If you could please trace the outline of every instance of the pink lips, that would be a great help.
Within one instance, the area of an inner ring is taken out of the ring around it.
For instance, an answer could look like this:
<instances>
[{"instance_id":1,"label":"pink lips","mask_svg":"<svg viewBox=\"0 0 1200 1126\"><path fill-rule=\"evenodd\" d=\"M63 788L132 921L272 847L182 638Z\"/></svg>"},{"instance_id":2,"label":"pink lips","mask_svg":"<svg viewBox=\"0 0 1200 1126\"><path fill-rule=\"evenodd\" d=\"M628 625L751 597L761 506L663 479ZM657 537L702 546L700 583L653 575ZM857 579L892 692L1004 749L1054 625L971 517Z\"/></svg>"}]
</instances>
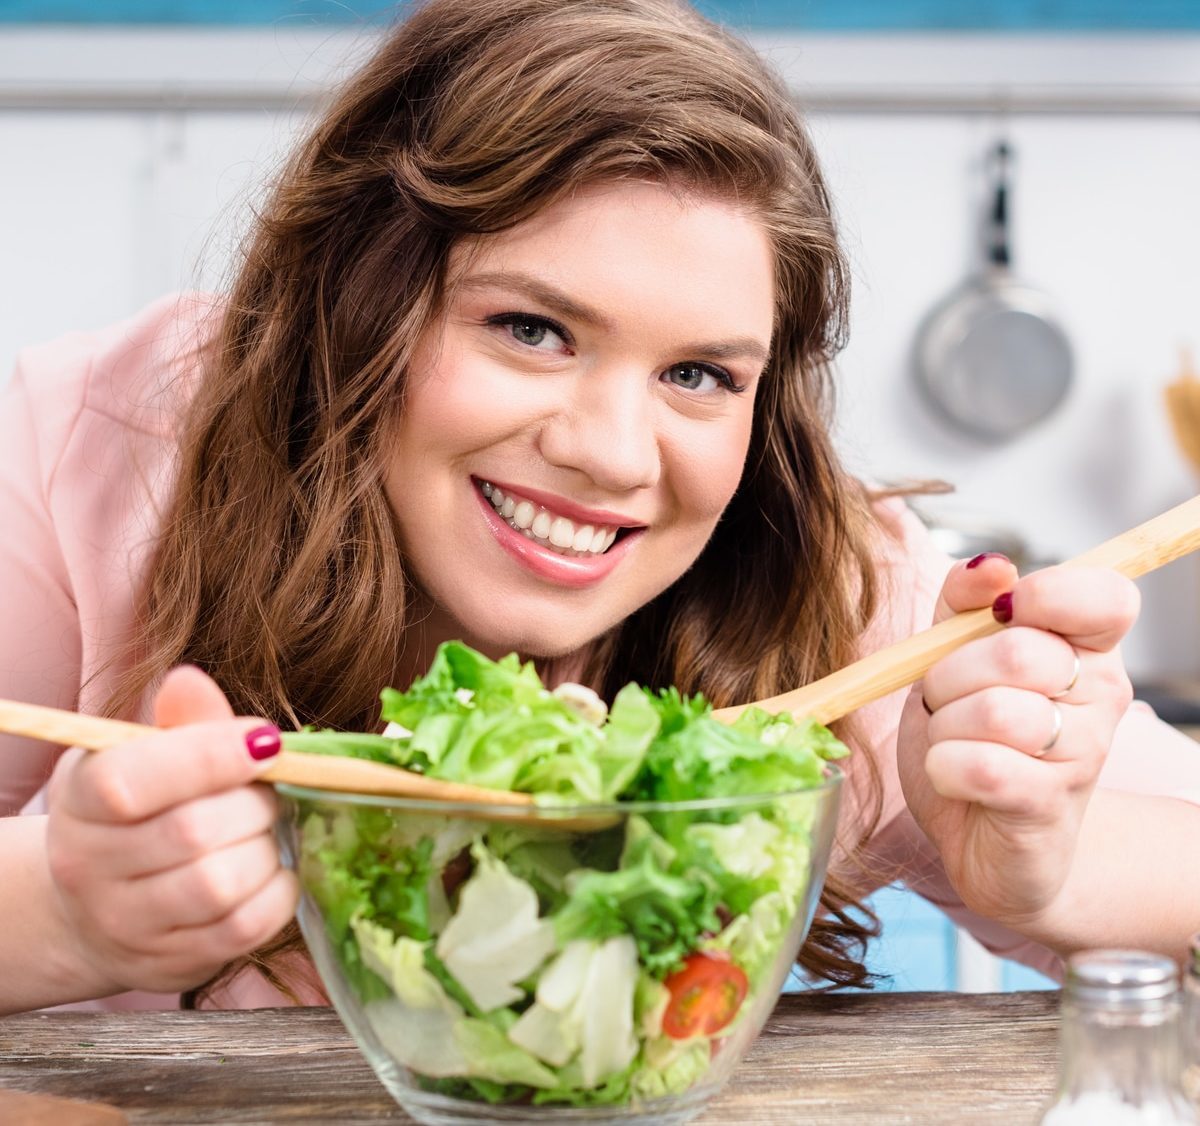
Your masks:
<instances>
[{"instance_id":1,"label":"pink lips","mask_svg":"<svg viewBox=\"0 0 1200 1126\"><path fill-rule=\"evenodd\" d=\"M476 487L476 496L489 529L501 548L536 577L563 586L581 588L597 582L612 572L639 536L636 530L627 534L601 555L567 556L542 546L516 530L503 518ZM629 521L618 514L582 508L546 494L521 489L518 495L577 521L597 524L628 525ZM497 482L492 482L502 489L507 488Z\"/></svg>"},{"instance_id":2,"label":"pink lips","mask_svg":"<svg viewBox=\"0 0 1200 1126\"><path fill-rule=\"evenodd\" d=\"M489 482L507 495L512 494L548 510L554 514L564 516L576 523L620 527L639 527L640 522L628 515L608 510L588 508L556 495L521 486L510 486L505 482L488 478Z\"/></svg>"}]
</instances>

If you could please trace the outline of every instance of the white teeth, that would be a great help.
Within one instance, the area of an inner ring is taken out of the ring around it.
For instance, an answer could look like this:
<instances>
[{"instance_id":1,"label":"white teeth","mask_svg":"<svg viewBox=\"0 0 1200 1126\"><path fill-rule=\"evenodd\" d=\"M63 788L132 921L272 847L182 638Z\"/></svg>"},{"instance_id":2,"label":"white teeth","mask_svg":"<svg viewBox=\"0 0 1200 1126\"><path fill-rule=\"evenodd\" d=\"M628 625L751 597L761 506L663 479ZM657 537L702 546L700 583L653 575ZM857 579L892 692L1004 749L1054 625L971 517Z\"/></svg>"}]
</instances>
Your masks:
<instances>
[{"instance_id":1,"label":"white teeth","mask_svg":"<svg viewBox=\"0 0 1200 1126\"><path fill-rule=\"evenodd\" d=\"M551 547L565 554L592 555L603 554L615 541L618 529L614 527L587 525L578 526L569 518L554 515L529 501L505 494L502 489L487 482L480 482L480 489L496 510L514 528L543 546Z\"/></svg>"},{"instance_id":2,"label":"white teeth","mask_svg":"<svg viewBox=\"0 0 1200 1126\"><path fill-rule=\"evenodd\" d=\"M531 502L525 501L521 501L516 507L512 518L515 525L521 530L530 528L534 520L536 512L535 506Z\"/></svg>"},{"instance_id":3,"label":"white teeth","mask_svg":"<svg viewBox=\"0 0 1200 1126\"><path fill-rule=\"evenodd\" d=\"M572 547L575 536L575 528L571 521L562 517L553 519L548 538L554 546L562 548Z\"/></svg>"}]
</instances>

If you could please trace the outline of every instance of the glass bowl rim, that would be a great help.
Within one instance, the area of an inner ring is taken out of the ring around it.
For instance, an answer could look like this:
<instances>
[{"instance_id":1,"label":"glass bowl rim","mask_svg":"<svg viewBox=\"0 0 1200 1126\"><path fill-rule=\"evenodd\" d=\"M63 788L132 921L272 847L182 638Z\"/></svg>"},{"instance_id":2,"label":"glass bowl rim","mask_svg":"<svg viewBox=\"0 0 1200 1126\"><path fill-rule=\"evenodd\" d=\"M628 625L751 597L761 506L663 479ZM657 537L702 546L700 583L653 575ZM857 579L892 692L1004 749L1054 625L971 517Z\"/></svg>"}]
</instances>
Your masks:
<instances>
[{"instance_id":1,"label":"glass bowl rim","mask_svg":"<svg viewBox=\"0 0 1200 1126\"><path fill-rule=\"evenodd\" d=\"M384 795L316 788L278 782L273 784L276 791L283 796L300 800L339 803L378 808L391 808L443 816L465 815L473 819L522 820L547 822L582 817L623 816L629 814L699 812L734 810L802 796L837 792L845 779L845 771L834 762L825 760L828 776L817 784L783 791L730 795L720 797L679 800L645 800L618 802L523 804L507 804L487 802L450 801L394 795Z\"/></svg>"}]
</instances>

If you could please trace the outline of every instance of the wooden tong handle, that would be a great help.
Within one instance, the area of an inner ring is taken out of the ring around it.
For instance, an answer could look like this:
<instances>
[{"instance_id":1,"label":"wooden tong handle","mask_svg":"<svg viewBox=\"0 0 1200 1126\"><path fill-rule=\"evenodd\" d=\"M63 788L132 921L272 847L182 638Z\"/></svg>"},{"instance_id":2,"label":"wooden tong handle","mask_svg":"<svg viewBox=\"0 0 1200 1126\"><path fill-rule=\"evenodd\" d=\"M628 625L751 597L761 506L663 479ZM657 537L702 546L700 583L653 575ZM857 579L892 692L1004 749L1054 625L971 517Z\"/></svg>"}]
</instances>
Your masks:
<instances>
[{"instance_id":1,"label":"wooden tong handle","mask_svg":"<svg viewBox=\"0 0 1200 1126\"><path fill-rule=\"evenodd\" d=\"M995 620L990 607L961 613L898 643L893 644L811 684L753 704L718 709L715 716L729 723L748 707L755 706L772 713L788 712L827 724L920 679L935 662L967 642L997 632L1004 626ZM1066 562L1064 566L1108 567L1134 579L1200 548L1200 495L1138 526Z\"/></svg>"},{"instance_id":2,"label":"wooden tong handle","mask_svg":"<svg viewBox=\"0 0 1200 1126\"><path fill-rule=\"evenodd\" d=\"M528 794L490 789L430 778L396 767L367 760L286 750L288 734L283 733L284 748L259 778L264 781L284 783L318 789L420 798L448 802L484 803L511 806L533 806L533 798ZM68 746L77 746L94 752L142 738L157 729L144 725L0 699L0 731Z\"/></svg>"}]
</instances>

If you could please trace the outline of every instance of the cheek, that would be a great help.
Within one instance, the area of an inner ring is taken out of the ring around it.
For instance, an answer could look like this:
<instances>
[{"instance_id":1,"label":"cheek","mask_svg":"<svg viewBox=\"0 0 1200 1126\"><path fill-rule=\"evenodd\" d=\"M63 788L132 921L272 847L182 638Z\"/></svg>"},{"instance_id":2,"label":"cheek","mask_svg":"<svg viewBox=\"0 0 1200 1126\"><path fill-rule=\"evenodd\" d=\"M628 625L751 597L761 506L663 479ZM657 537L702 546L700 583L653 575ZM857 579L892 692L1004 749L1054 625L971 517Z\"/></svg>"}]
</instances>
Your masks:
<instances>
[{"instance_id":1,"label":"cheek","mask_svg":"<svg viewBox=\"0 0 1200 1126\"><path fill-rule=\"evenodd\" d=\"M751 418L748 411L746 417L703 444L690 446L676 457L676 472L681 483L678 487L679 495L694 519L715 523L731 500L741 479L747 455L751 433Z\"/></svg>"},{"instance_id":2,"label":"cheek","mask_svg":"<svg viewBox=\"0 0 1200 1126\"><path fill-rule=\"evenodd\" d=\"M488 423L494 412L489 407L490 399L463 349L447 344L435 354L419 353L414 362L396 441L397 459L420 464L424 454L432 452L454 453L476 444L480 436L488 433Z\"/></svg>"}]
</instances>

